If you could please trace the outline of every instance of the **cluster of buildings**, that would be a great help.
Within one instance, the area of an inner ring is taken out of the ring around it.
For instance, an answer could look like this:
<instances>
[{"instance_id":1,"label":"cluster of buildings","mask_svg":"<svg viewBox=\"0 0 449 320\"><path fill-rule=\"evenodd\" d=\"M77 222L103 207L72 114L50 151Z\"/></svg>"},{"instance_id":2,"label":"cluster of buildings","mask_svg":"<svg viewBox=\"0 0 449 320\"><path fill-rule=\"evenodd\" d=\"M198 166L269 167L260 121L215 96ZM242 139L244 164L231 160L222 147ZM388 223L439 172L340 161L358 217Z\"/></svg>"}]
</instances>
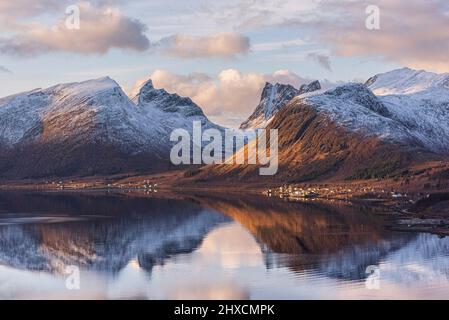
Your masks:
<instances>
[{"instance_id":1,"label":"cluster of buildings","mask_svg":"<svg viewBox=\"0 0 449 320\"><path fill-rule=\"evenodd\" d=\"M45 181L44 184L51 187L51 188L63 190L66 189L123 189L135 189L144 190L150 192L157 192L158 184L156 183L152 183L148 180L140 182L133 183L129 182L124 184L114 183L115 184L109 183L105 184L100 182L80 183L76 183L73 181L67 181L65 182L61 180L59 181Z\"/></svg>"},{"instance_id":2,"label":"cluster of buildings","mask_svg":"<svg viewBox=\"0 0 449 320\"><path fill-rule=\"evenodd\" d=\"M274 189L268 189L267 193L269 197L270 196L277 196L288 197L295 198L293 197L304 198L316 198L320 196L318 188L307 188L298 187L291 185L284 185Z\"/></svg>"},{"instance_id":3,"label":"cluster of buildings","mask_svg":"<svg viewBox=\"0 0 449 320\"><path fill-rule=\"evenodd\" d=\"M376 189L372 187L365 187L350 186L352 187L338 185L328 186L330 185L322 186L313 186L307 187L295 185L283 185L279 187L271 189L269 189L265 192L268 196L277 196L285 198L325 198L348 199L354 195L361 195L370 196L374 198L380 198L384 199L389 198L397 199L402 198L406 198L409 196L393 190L380 189Z\"/></svg>"}]
</instances>

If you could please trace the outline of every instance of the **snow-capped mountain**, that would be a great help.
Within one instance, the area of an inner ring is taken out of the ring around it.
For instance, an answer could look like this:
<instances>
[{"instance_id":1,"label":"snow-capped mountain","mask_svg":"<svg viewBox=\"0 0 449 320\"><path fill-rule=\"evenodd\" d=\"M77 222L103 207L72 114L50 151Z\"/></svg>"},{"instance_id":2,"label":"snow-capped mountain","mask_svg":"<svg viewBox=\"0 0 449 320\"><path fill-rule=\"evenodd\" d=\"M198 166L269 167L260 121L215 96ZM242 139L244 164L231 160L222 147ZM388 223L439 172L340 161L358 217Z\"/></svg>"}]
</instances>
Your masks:
<instances>
[{"instance_id":1,"label":"snow-capped mountain","mask_svg":"<svg viewBox=\"0 0 449 320\"><path fill-rule=\"evenodd\" d=\"M413 70L408 68L405 68L377 75L369 79L366 84L379 98L391 114L390 118L397 123L400 127L405 128L412 137L421 143L425 147L437 153L449 153L449 73L438 74L430 72Z\"/></svg>"},{"instance_id":2,"label":"snow-capped mountain","mask_svg":"<svg viewBox=\"0 0 449 320\"><path fill-rule=\"evenodd\" d=\"M405 68L374 76L364 84L350 83L323 92L315 91L310 94L296 97L294 102L307 104L328 115L330 119L351 131L393 142L416 145L436 153L449 153L449 74L438 74Z\"/></svg>"},{"instance_id":3,"label":"snow-capped mountain","mask_svg":"<svg viewBox=\"0 0 449 320\"><path fill-rule=\"evenodd\" d=\"M320 82L316 80L308 84L302 84L299 90L298 95L302 95L303 94L317 91L322 89Z\"/></svg>"},{"instance_id":4,"label":"snow-capped mountain","mask_svg":"<svg viewBox=\"0 0 449 320\"><path fill-rule=\"evenodd\" d=\"M449 153L449 95L449 74L438 74L405 68L374 76L367 81L365 85L359 84L346 84L322 93L316 92L302 99L300 102L315 106L319 110L325 112L333 120L352 131L362 132L367 135L383 139L407 144L412 143L436 153Z\"/></svg>"},{"instance_id":5,"label":"snow-capped mountain","mask_svg":"<svg viewBox=\"0 0 449 320\"><path fill-rule=\"evenodd\" d=\"M152 121L153 125L153 130L157 129L160 135L168 137L173 130L177 128L182 128L192 132L193 121L200 121L202 125L203 129L213 128L222 130L223 128L211 122L204 114L201 108L197 105L188 97L182 97L176 94L171 94L163 89L155 89L151 79L142 85L138 93L132 100L138 107L140 115Z\"/></svg>"},{"instance_id":6,"label":"snow-capped mountain","mask_svg":"<svg viewBox=\"0 0 449 320\"><path fill-rule=\"evenodd\" d=\"M279 83L273 84L267 82L262 92L261 99L253 114L245 121L241 124L240 129L257 129L266 127L270 122L275 114L289 102L295 96L321 89L320 83L318 81L314 81L309 84L302 85L299 90L290 85L280 84Z\"/></svg>"},{"instance_id":7,"label":"snow-capped mountain","mask_svg":"<svg viewBox=\"0 0 449 320\"><path fill-rule=\"evenodd\" d=\"M313 108L317 111L329 117L330 120L350 131L359 133L365 136L378 137L385 139L404 141L408 138L412 141L408 131L409 130L389 117L391 116L389 109L383 104L381 100L372 93L365 85L356 83L349 83L329 90L323 93L312 95L302 98L295 99L295 103L300 103L305 104Z\"/></svg>"},{"instance_id":8,"label":"snow-capped mountain","mask_svg":"<svg viewBox=\"0 0 449 320\"><path fill-rule=\"evenodd\" d=\"M449 73L441 74L404 68L371 77L365 84L349 83L328 90L323 92L318 81L303 86L298 90L290 86L277 84L273 85L267 83L263 91L260 103L251 117L242 124L241 129L266 127L272 121L276 113L294 99L298 103L303 103L316 107L318 111L326 113L333 120L348 129L383 139L407 144L411 143L437 153L449 153L449 77Z\"/></svg>"},{"instance_id":9,"label":"snow-capped mountain","mask_svg":"<svg viewBox=\"0 0 449 320\"><path fill-rule=\"evenodd\" d=\"M25 178L55 176L65 176L164 171L172 168L169 157L171 147L170 134L174 129L181 128L191 132L193 121L201 121L203 128L223 128L209 121L200 108L190 99L155 88L149 79L139 89L137 95L130 99L115 81L107 77L78 83L61 84L47 89L38 89L0 99L0 178ZM241 125L241 129L275 128L280 130L280 147L285 149L285 166L291 174L298 170L310 177L336 171L335 166L346 167L345 175L362 162L354 155L364 153L375 158L376 167L385 166L395 168L402 165L403 159L411 159L417 154L425 153L449 155L449 74L438 74L404 68L372 77L365 84L349 83L324 91L317 80L298 89L288 85L267 83L263 90L260 102L253 114ZM399 160L384 164L386 152L396 153ZM312 164L321 170L301 170ZM374 162L366 158L366 170ZM326 165L317 164L319 160Z\"/></svg>"},{"instance_id":10,"label":"snow-capped mountain","mask_svg":"<svg viewBox=\"0 0 449 320\"><path fill-rule=\"evenodd\" d=\"M326 90L317 90L297 95L291 99L278 97L278 101L287 101L272 117L267 124L267 129L279 129L279 170L274 178L281 180L296 181L333 178L346 179L371 178L384 177L411 164L432 159L441 159L449 154L449 78L447 74L438 74L408 69L400 69L372 77L366 84L356 83L349 83ZM207 169L197 179L204 179L236 175L257 178L258 166L244 165L242 166L219 166ZM263 115L260 110L269 110L265 91L256 112L261 120Z\"/></svg>"},{"instance_id":11,"label":"snow-capped mountain","mask_svg":"<svg viewBox=\"0 0 449 320\"><path fill-rule=\"evenodd\" d=\"M169 167L170 135L171 131L177 128L191 130L193 120L200 120L205 127L219 127L210 122L199 107L189 99L155 89L150 80L144 84L135 98L136 103L131 101L115 81L107 77L78 83L61 84L47 89L39 89L0 99L0 144L3 151L0 157L0 175L23 176L34 176L111 173L127 170L149 171L157 167Z\"/></svg>"},{"instance_id":12,"label":"snow-capped mountain","mask_svg":"<svg viewBox=\"0 0 449 320\"><path fill-rule=\"evenodd\" d=\"M415 70L408 68L402 68L385 73L376 75L369 79L365 84L377 95L382 96L389 95L426 93L431 94L433 99L443 98L447 99L447 95L446 90L449 90L449 73L445 73L439 74L422 70ZM444 95L437 95L438 91Z\"/></svg>"}]
</instances>

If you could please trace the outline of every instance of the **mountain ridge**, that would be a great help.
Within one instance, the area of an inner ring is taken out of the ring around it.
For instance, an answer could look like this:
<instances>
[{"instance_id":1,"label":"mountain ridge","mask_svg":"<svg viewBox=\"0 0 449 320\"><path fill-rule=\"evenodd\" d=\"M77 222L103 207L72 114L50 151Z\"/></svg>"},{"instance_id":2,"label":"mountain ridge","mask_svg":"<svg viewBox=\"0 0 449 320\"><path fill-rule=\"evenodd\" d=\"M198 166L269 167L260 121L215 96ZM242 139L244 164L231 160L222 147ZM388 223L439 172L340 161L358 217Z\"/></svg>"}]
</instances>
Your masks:
<instances>
[{"instance_id":1,"label":"mountain ridge","mask_svg":"<svg viewBox=\"0 0 449 320\"><path fill-rule=\"evenodd\" d=\"M243 124L248 128L279 129L280 169L279 179L291 180L333 178L345 179L353 177L379 176L405 167L409 164L424 159L439 159L449 154L449 75L432 73L404 68L376 75L364 83L346 83L323 91L318 80L302 85L299 90L290 85L266 83L255 111ZM189 98L169 93L163 89L156 89L150 79L143 83L133 97L128 97L114 80L107 77L75 83L61 84L44 89L36 89L0 99L0 177L7 179L37 178L53 176L81 176L161 172L177 168L171 165L169 155L172 144L168 139L174 128L182 128L192 133L193 121L200 121L203 128L225 129L210 121L199 106ZM200 171L207 177L221 176L238 177L253 176L253 166L235 166L219 165L206 167Z\"/></svg>"},{"instance_id":2,"label":"mountain ridge","mask_svg":"<svg viewBox=\"0 0 449 320\"><path fill-rule=\"evenodd\" d=\"M258 165L222 165L205 167L198 177L199 180L212 181L218 179L227 179L290 182L317 180L342 180L384 178L403 170L415 163L426 161L447 159L449 152L449 125L449 91L444 86L438 88L439 96L433 100L426 96L420 100L419 92L427 94L426 90L414 92L412 97L405 95L375 95L369 88L382 79L384 75L378 75L367 82L368 86L360 83L348 83L324 91L320 90L294 97L276 113L266 128L279 130L279 171L274 177L258 177ZM403 68L392 72L397 78L402 78ZM404 106L395 106L396 99L407 102ZM430 80L431 83L445 83ZM409 107L412 112L404 112ZM423 78L429 81L429 75ZM435 73L434 77L442 77Z\"/></svg>"},{"instance_id":3,"label":"mountain ridge","mask_svg":"<svg viewBox=\"0 0 449 320\"><path fill-rule=\"evenodd\" d=\"M259 129L264 127L269 124L274 115L290 101L290 100L299 95L321 89L320 81L314 81L308 84L303 84L298 90L291 85L278 83L272 84L267 81L262 91L260 102L251 116L240 125L240 129L246 130L247 129Z\"/></svg>"},{"instance_id":4,"label":"mountain ridge","mask_svg":"<svg viewBox=\"0 0 449 320\"><path fill-rule=\"evenodd\" d=\"M141 98L141 104L136 104L127 96L116 82L108 77L74 83L61 84L44 89L37 89L0 99L0 144L3 151L0 157L0 176L11 178L58 176L109 174L128 172L142 172L168 170L171 166L169 156L172 143L169 139L171 131L178 128L183 128L191 132L194 120L201 121L204 128L222 128L209 121L200 108L190 99L171 94L148 85L139 89L146 99Z\"/></svg>"}]
</instances>

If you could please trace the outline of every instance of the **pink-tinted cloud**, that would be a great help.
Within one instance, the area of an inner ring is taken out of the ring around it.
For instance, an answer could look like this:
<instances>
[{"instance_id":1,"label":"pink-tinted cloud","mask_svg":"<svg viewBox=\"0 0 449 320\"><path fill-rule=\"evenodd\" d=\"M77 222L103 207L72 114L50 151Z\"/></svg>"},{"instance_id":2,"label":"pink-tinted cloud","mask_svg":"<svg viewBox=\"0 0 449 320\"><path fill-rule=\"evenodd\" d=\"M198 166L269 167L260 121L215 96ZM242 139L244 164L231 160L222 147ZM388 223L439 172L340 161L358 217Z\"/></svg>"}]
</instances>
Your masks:
<instances>
[{"instance_id":1,"label":"pink-tinted cloud","mask_svg":"<svg viewBox=\"0 0 449 320\"><path fill-rule=\"evenodd\" d=\"M362 57L374 59L383 59L395 63L415 68L422 68L437 71L449 71L449 65L446 54L449 50L449 7L446 0L407 0L323 0L318 3L313 19L306 19L305 14L300 12L293 18L285 19L282 25L293 27L307 28L315 41L329 46L333 55L349 57ZM366 8L373 5L379 8L380 30L371 30L366 27L367 14Z\"/></svg>"},{"instance_id":2,"label":"pink-tinted cloud","mask_svg":"<svg viewBox=\"0 0 449 320\"><path fill-rule=\"evenodd\" d=\"M80 12L80 29L70 29L66 27L65 19L60 20L56 25L50 28L46 26L35 24L23 25L18 32L12 37L0 39L0 52L4 54L23 56L31 56L51 52L68 52L82 54L103 54L114 48L125 49L137 51L143 51L148 49L150 44L148 39L145 34L146 26L139 21L128 17L122 14L118 9L110 7L96 7L84 2L79 4Z\"/></svg>"},{"instance_id":3,"label":"pink-tinted cloud","mask_svg":"<svg viewBox=\"0 0 449 320\"><path fill-rule=\"evenodd\" d=\"M415 68L422 68L442 72L449 71L449 65L447 57L449 50L449 4L447 0L311 0L300 1L296 0L269 1L234 0L223 2L213 2L208 4L206 13L214 17L218 25L232 26L239 30L243 29L258 30L265 28L281 27L287 28L293 32L297 30L306 35L308 41L329 50L332 56L357 57L368 59L384 60L390 62ZM368 30L364 24L368 16L366 12L367 6L376 5L380 11L380 30Z\"/></svg>"},{"instance_id":4,"label":"pink-tinted cloud","mask_svg":"<svg viewBox=\"0 0 449 320\"><path fill-rule=\"evenodd\" d=\"M185 35L176 35L165 38L159 41L155 46L164 52L176 57L185 58L203 58L220 57L229 58L248 53L250 46L250 42L249 38L238 33L230 32L197 37Z\"/></svg>"}]
</instances>

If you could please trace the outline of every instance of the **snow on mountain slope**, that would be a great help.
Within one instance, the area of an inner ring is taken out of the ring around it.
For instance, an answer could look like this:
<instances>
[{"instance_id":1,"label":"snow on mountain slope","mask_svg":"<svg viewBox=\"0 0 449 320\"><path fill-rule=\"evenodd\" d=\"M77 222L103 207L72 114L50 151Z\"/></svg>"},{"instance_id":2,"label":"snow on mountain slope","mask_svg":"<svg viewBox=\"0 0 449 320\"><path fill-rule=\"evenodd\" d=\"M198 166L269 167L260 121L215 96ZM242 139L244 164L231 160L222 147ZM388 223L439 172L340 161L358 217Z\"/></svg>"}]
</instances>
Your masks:
<instances>
[{"instance_id":1,"label":"snow on mountain slope","mask_svg":"<svg viewBox=\"0 0 449 320\"><path fill-rule=\"evenodd\" d=\"M0 99L0 143L9 145L14 144L21 140L32 128L38 126L39 122L39 113L49 104L49 97L41 91L37 90Z\"/></svg>"},{"instance_id":2,"label":"snow on mountain slope","mask_svg":"<svg viewBox=\"0 0 449 320\"><path fill-rule=\"evenodd\" d=\"M402 68L385 73L376 75L368 80L366 84L375 94L380 96L396 94L407 94L421 93L430 90L439 90L437 89L449 90L449 73L438 74L421 70L420 71L407 68ZM435 98L439 98L438 94Z\"/></svg>"},{"instance_id":3,"label":"snow on mountain slope","mask_svg":"<svg viewBox=\"0 0 449 320\"><path fill-rule=\"evenodd\" d=\"M405 140L408 136L405 128L401 128L396 122L388 117L388 111L376 96L362 84L350 83L315 95L311 95L303 98L301 97L296 98L295 101L307 104L328 115L330 119L352 131L356 131L368 136L379 136L386 139L396 139Z\"/></svg>"},{"instance_id":4,"label":"snow on mountain slope","mask_svg":"<svg viewBox=\"0 0 449 320\"><path fill-rule=\"evenodd\" d=\"M421 146L431 151L439 153L449 153L449 147L449 111L449 94L445 102L438 103L421 96L418 92L408 95L404 94L384 96L375 96L365 85L353 83L341 86L322 93L312 94L302 99L302 102L309 104L326 113L333 120L349 129L363 134L367 136L375 136L389 141ZM422 86L415 83L414 87ZM384 88L383 93L388 89Z\"/></svg>"},{"instance_id":5,"label":"snow on mountain slope","mask_svg":"<svg viewBox=\"0 0 449 320\"><path fill-rule=\"evenodd\" d=\"M140 90L139 95L135 98L138 104L131 101L115 81L107 77L78 83L61 84L47 89L39 89L0 99L0 144L4 151L0 156L0 173L40 176L59 174L91 174L98 172L105 174L127 170L142 170L164 164L165 171L170 165L169 157L171 146L170 135L173 130L180 128L191 132L194 119L202 122L203 128L223 129L209 121L200 108L189 99L155 89L149 80ZM136 156L132 160L129 156ZM13 161L19 157L20 161Z\"/></svg>"},{"instance_id":6,"label":"snow on mountain slope","mask_svg":"<svg viewBox=\"0 0 449 320\"><path fill-rule=\"evenodd\" d=\"M46 89L40 89L6 98L0 100L0 140L10 146L23 142L29 142L38 138L48 141L66 141L71 138L75 139L106 140L111 143L119 141L123 144L129 141L132 135L136 134L136 128L129 119L137 112L137 108L129 100L116 82L109 78L101 78L78 83L62 84Z\"/></svg>"},{"instance_id":7,"label":"snow on mountain slope","mask_svg":"<svg viewBox=\"0 0 449 320\"><path fill-rule=\"evenodd\" d=\"M349 83L324 91L317 88L306 93L298 95L292 99L292 103L304 103L325 114L336 123L352 131L371 137L378 137L384 140L414 146L419 146L436 153L449 153L449 74L438 74L404 68L375 76L369 79L365 85L356 83Z\"/></svg>"},{"instance_id":8,"label":"snow on mountain slope","mask_svg":"<svg viewBox=\"0 0 449 320\"><path fill-rule=\"evenodd\" d=\"M388 141L416 145L437 153L449 153L449 73L441 74L404 68L373 76L365 84L349 83L327 90L322 90L318 81L305 85L298 90L290 86L266 84L260 102L252 116L242 124L241 129L266 127L273 119L275 114L290 101L294 101L308 104L327 114L331 119L351 130L362 133L367 136L378 137Z\"/></svg>"},{"instance_id":9,"label":"snow on mountain slope","mask_svg":"<svg viewBox=\"0 0 449 320\"><path fill-rule=\"evenodd\" d=\"M406 70L396 70L387 75L388 82L382 74L372 78L365 85L360 83L350 83L338 86L328 90L317 90L296 96L274 114L266 128L278 130L279 144L279 171L272 179L285 182L325 179L361 179L384 178L397 171L403 170L411 164L441 158L449 153L449 97L447 93L445 76L434 75L435 79L429 81L429 75L418 77L421 81L404 80ZM252 179L259 182L261 178L258 174L258 165L225 165L205 168L197 178L198 180L243 179ZM410 92L391 95L375 95L368 86L384 92ZM238 152L246 152L243 148Z\"/></svg>"},{"instance_id":10,"label":"snow on mountain slope","mask_svg":"<svg viewBox=\"0 0 449 320\"><path fill-rule=\"evenodd\" d=\"M163 89L155 89L151 80L147 80L141 87L137 95L131 99L139 108L139 113L150 121L158 124L159 133L168 137L173 130L177 128L182 128L192 132L193 121L200 121L203 129L213 128L223 130L223 128L211 122L204 114L201 108L197 105L189 98L180 96L176 94L171 94Z\"/></svg>"},{"instance_id":11,"label":"snow on mountain slope","mask_svg":"<svg viewBox=\"0 0 449 320\"><path fill-rule=\"evenodd\" d=\"M0 138L2 142L11 145L33 138L40 138L60 140L86 138L118 144L124 147L140 147L146 149L155 145L165 146L171 131L177 128L191 128L193 120L201 121L203 125L220 128L210 122L199 107L188 98L184 98L174 94L170 94L163 90L154 89L150 80L142 86L139 93L135 98L137 105L130 100L115 81L109 78L101 78L78 83L63 84L46 89L40 89L0 99Z\"/></svg>"},{"instance_id":12,"label":"snow on mountain slope","mask_svg":"<svg viewBox=\"0 0 449 320\"><path fill-rule=\"evenodd\" d=\"M266 127L270 122L275 114L293 98L298 95L321 89L320 83L317 80L308 84L303 84L299 90L290 85L278 84L280 83L272 84L267 82L262 92L261 99L253 114L244 122L241 124L240 129L254 129Z\"/></svg>"},{"instance_id":13,"label":"snow on mountain slope","mask_svg":"<svg viewBox=\"0 0 449 320\"><path fill-rule=\"evenodd\" d=\"M377 75L369 79L366 84L379 98L391 114L390 118L401 124L408 129L411 135L413 136L429 149L435 152L442 153L449 153L449 73L438 74L424 71L419 71L405 68Z\"/></svg>"}]
</instances>

